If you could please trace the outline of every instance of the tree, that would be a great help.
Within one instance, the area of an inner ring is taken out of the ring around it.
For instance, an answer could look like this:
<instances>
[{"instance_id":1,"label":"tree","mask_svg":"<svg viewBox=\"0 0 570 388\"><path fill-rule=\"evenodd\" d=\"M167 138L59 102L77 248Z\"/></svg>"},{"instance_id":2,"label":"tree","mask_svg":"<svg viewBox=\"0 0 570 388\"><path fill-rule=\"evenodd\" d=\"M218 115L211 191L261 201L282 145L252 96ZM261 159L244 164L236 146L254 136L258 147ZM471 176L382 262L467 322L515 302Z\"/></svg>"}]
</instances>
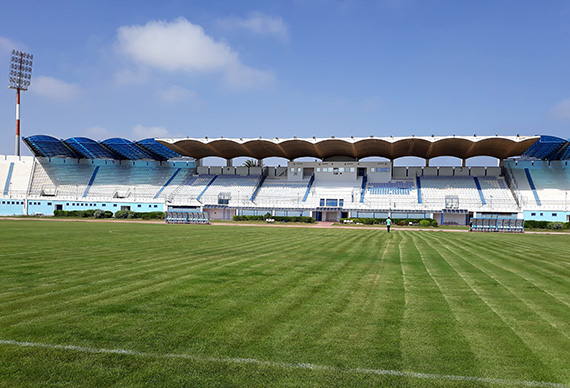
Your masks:
<instances>
[{"instance_id":1,"label":"tree","mask_svg":"<svg viewBox=\"0 0 570 388\"><path fill-rule=\"evenodd\" d=\"M257 167L259 166L258 162L253 159L247 159L243 164L243 166L248 167Z\"/></svg>"}]
</instances>

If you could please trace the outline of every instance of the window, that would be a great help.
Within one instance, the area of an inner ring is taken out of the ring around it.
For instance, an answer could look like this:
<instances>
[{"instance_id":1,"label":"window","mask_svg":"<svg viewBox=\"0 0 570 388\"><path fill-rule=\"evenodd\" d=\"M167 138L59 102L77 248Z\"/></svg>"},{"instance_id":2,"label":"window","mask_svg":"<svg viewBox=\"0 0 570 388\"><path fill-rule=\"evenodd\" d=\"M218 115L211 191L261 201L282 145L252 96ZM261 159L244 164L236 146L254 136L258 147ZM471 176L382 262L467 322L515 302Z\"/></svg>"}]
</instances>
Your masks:
<instances>
[{"instance_id":1,"label":"window","mask_svg":"<svg viewBox=\"0 0 570 388\"><path fill-rule=\"evenodd\" d=\"M375 172L375 168L373 166L371 169L370 167L370 172Z\"/></svg>"},{"instance_id":2,"label":"window","mask_svg":"<svg viewBox=\"0 0 570 388\"><path fill-rule=\"evenodd\" d=\"M295 172L295 170L292 166L291 171L291 172Z\"/></svg>"},{"instance_id":3,"label":"window","mask_svg":"<svg viewBox=\"0 0 570 388\"><path fill-rule=\"evenodd\" d=\"M149 204L148 207L151 208L153 206Z\"/></svg>"},{"instance_id":4,"label":"window","mask_svg":"<svg viewBox=\"0 0 570 388\"><path fill-rule=\"evenodd\" d=\"M66 203L66 206L69 206L69 203Z\"/></svg>"},{"instance_id":5,"label":"window","mask_svg":"<svg viewBox=\"0 0 570 388\"><path fill-rule=\"evenodd\" d=\"M536 216L536 213L531 213L531 216Z\"/></svg>"},{"instance_id":6,"label":"window","mask_svg":"<svg viewBox=\"0 0 570 388\"><path fill-rule=\"evenodd\" d=\"M325 202L325 199L320 199L320 206L324 206Z\"/></svg>"},{"instance_id":7,"label":"window","mask_svg":"<svg viewBox=\"0 0 570 388\"><path fill-rule=\"evenodd\" d=\"M50 202L47 203L48 206L52 206L52 203Z\"/></svg>"},{"instance_id":8,"label":"window","mask_svg":"<svg viewBox=\"0 0 570 388\"><path fill-rule=\"evenodd\" d=\"M555 217L557 216L557 213L552 213L552 216Z\"/></svg>"},{"instance_id":9,"label":"window","mask_svg":"<svg viewBox=\"0 0 570 388\"><path fill-rule=\"evenodd\" d=\"M341 208L344 204L344 199L339 199L339 206L341 206Z\"/></svg>"},{"instance_id":10,"label":"window","mask_svg":"<svg viewBox=\"0 0 570 388\"><path fill-rule=\"evenodd\" d=\"M140 208L140 207L143 205L139 204L136 206Z\"/></svg>"},{"instance_id":11,"label":"window","mask_svg":"<svg viewBox=\"0 0 570 388\"><path fill-rule=\"evenodd\" d=\"M321 172L319 171L321 170L319 166L317 169L317 172Z\"/></svg>"},{"instance_id":12,"label":"window","mask_svg":"<svg viewBox=\"0 0 570 388\"><path fill-rule=\"evenodd\" d=\"M351 169L350 167L350 172L355 172L355 168L353 166Z\"/></svg>"},{"instance_id":13,"label":"window","mask_svg":"<svg viewBox=\"0 0 570 388\"><path fill-rule=\"evenodd\" d=\"M540 216L543 216L543 213L541 211Z\"/></svg>"},{"instance_id":14,"label":"window","mask_svg":"<svg viewBox=\"0 0 570 388\"><path fill-rule=\"evenodd\" d=\"M100 206L105 207L106 207L106 204L103 204Z\"/></svg>"},{"instance_id":15,"label":"window","mask_svg":"<svg viewBox=\"0 0 570 388\"><path fill-rule=\"evenodd\" d=\"M302 168L300 166L297 170L298 172L302 172Z\"/></svg>"},{"instance_id":16,"label":"window","mask_svg":"<svg viewBox=\"0 0 570 388\"><path fill-rule=\"evenodd\" d=\"M154 208L157 208L157 205L154 205Z\"/></svg>"},{"instance_id":17,"label":"window","mask_svg":"<svg viewBox=\"0 0 570 388\"><path fill-rule=\"evenodd\" d=\"M117 204L113 204L113 207L117 207Z\"/></svg>"},{"instance_id":18,"label":"window","mask_svg":"<svg viewBox=\"0 0 570 388\"><path fill-rule=\"evenodd\" d=\"M2 201L3 206L5 203L5 201Z\"/></svg>"}]
</instances>

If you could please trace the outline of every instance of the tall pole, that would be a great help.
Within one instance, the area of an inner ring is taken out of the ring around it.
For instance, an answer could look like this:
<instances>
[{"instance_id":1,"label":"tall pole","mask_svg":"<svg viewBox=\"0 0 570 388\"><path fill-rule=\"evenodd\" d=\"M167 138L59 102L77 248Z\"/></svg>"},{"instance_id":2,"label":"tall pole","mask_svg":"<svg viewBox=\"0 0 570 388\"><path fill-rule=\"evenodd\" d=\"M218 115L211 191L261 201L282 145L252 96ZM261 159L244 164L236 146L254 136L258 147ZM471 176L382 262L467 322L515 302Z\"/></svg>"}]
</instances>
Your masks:
<instances>
[{"instance_id":1,"label":"tall pole","mask_svg":"<svg viewBox=\"0 0 570 388\"><path fill-rule=\"evenodd\" d=\"M16 114L16 125L15 144L15 154L16 156L20 156L20 89L17 89L17 93Z\"/></svg>"},{"instance_id":2,"label":"tall pole","mask_svg":"<svg viewBox=\"0 0 570 388\"><path fill-rule=\"evenodd\" d=\"M28 90L31 83L31 73L32 69L33 55L31 54L16 50L12 50L11 62L9 76L9 87L17 90L16 113L16 122L15 145L15 155L20 157L20 92Z\"/></svg>"}]
</instances>

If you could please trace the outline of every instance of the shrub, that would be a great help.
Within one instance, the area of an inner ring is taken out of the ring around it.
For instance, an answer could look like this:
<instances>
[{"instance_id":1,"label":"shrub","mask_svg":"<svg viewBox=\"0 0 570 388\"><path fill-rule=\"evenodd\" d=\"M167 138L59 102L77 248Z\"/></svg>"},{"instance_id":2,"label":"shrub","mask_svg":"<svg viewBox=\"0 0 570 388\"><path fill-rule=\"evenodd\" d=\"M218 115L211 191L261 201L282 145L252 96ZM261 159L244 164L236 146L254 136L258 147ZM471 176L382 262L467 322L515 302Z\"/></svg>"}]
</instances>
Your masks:
<instances>
[{"instance_id":1,"label":"shrub","mask_svg":"<svg viewBox=\"0 0 570 388\"><path fill-rule=\"evenodd\" d=\"M89 210L84 210L82 216L84 218L94 217L94 216L96 209L87 209Z\"/></svg>"},{"instance_id":2,"label":"shrub","mask_svg":"<svg viewBox=\"0 0 570 388\"><path fill-rule=\"evenodd\" d=\"M407 225L411 222L413 224L419 224L423 221L428 221L431 226L438 226L437 221L427 218L428 219L418 218L407 218L409 219L392 218L392 225L400 225L402 226ZM386 218L356 218L343 218L339 221L342 222L345 220L351 220L355 223L366 224L364 225L382 224L386 224Z\"/></svg>"},{"instance_id":3,"label":"shrub","mask_svg":"<svg viewBox=\"0 0 570 388\"><path fill-rule=\"evenodd\" d=\"M120 210L115 213L115 218L120 219L134 218L134 216L129 217L129 214L134 213L134 212L127 210Z\"/></svg>"},{"instance_id":4,"label":"shrub","mask_svg":"<svg viewBox=\"0 0 570 388\"><path fill-rule=\"evenodd\" d=\"M564 228L564 225L562 223L558 222L552 222L547 225L548 229L559 230Z\"/></svg>"},{"instance_id":5,"label":"shrub","mask_svg":"<svg viewBox=\"0 0 570 388\"><path fill-rule=\"evenodd\" d=\"M532 229L535 228L540 229L544 229L548 227L548 222L546 221L528 220L524 222L524 226L526 230L528 228Z\"/></svg>"},{"instance_id":6,"label":"shrub","mask_svg":"<svg viewBox=\"0 0 570 388\"><path fill-rule=\"evenodd\" d=\"M95 209L94 215L93 213L94 218L99 219L107 218L106 217L105 211L98 209L96 211Z\"/></svg>"},{"instance_id":7,"label":"shrub","mask_svg":"<svg viewBox=\"0 0 570 388\"><path fill-rule=\"evenodd\" d=\"M429 220L425 219L421 220L420 219L419 225L422 227L427 227L431 226L431 222Z\"/></svg>"},{"instance_id":8,"label":"shrub","mask_svg":"<svg viewBox=\"0 0 570 388\"><path fill-rule=\"evenodd\" d=\"M315 219L313 217L299 216L291 216L293 217L278 216L272 217L267 215L262 216L258 216L248 215L250 216L243 215L239 215L233 216L233 221L263 221L268 218L271 218L275 220L275 222L291 222L310 223L314 223Z\"/></svg>"},{"instance_id":9,"label":"shrub","mask_svg":"<svg viewBox=\"0 0 570 388\"><path fill-rule=\"evenodd\" d=\"M235 215L237 216L233 216L233 221L263 221L267 218L270 218L266 216L257 216L249 215L251 216L243 215Z\"/></svg>"}]
</instances>

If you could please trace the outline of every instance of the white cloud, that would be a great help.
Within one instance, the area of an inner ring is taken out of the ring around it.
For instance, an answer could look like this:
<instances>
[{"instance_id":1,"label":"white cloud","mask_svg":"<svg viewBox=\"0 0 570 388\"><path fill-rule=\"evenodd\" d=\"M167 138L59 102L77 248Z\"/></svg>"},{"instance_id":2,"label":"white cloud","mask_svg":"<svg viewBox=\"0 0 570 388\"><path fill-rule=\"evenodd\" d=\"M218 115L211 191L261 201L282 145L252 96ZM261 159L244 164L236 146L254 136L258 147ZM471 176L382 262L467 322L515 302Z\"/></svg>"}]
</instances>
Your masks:
<instances>
[{"instance_id":1,"label":"white cloud","mask_svg":"<svg viewBox=\"0 0 570 388\"><path fill-rule=\"evenodd\" d=\"M95 126L89 128L84 131L84 136L98 140L103 140L108 138L115 137L108 129L101 127Z\"/></svg>"},{"instance_id":2,"label":"white cloud","mask_svg":"<svg viewBox=\"0 0 570 388\"><path fill-rule=\"evenodd\" d=\"M12 49L17 49L25 51L26 49L23 45L12 40L11 39L0 36L0 53L11 53Z\"/></svg>"},{"instance_id":3,"label":"white cloud","mask_svg":"<svg viewBox=\"0 0 570 388\"><path fill-rule=\"evenodd\" d=\"M180 71L188 73L213 72L217 71L227 73L224 79L228 81L230 86L255 87L266 84L274 79L274 74L245 66L240 62L238 54L225 42L217 41L205 33L202 27L191 23L183 17L172 22L158 21L152 21L143 26L137 25L120 27L118 31L117 44L118 51L128 57L138 66L145 66L165 71Z\"/></svg>"},{"instance_id":4,"label":"white cloud","mask_svg":"<svg viewBox=\"0 0 570 388\"><path fill-rule=\"evenodd\" d=\"M199 100L196 92L193 91L180 86L175 85L159 91L158 94L160 99L166 102L176 102L180 101L191 100L195 102L199 102Z\"/></svg>"},{"instance_id":5,"label":"white cloud","mask_svg":"<svg viewBox=\"0 0 570 388\"><path fill-rule=\"evenodd\" d=\"M166 128L157 126L145 127L141 125L136 125L132 130L132 135L134 139L139 139L160 137L165 138L170 137L170 133Z\"/></svg>"},{"instance_id":6,"label":"white cloud","mask_svg":"<svg viewBox=\"0 0 570 388\"><path fill-rule=\"evenodd\" d=\"M122 85L141 84L146 82L148 78L148 74L144 69L140 69L134 70L125 68L120 70L115 73L115 83L118 85Z\"/></svg>"},{"instance_id":7,"label":"white cloud","mask_svg":"<svg viewBox=\"0 0 570 388\"><path fill-rule=\"evenodd\" d=\"M79 95L80 89L77 84L65 83L67 82L48 76L39 76L37 77L32 77L32 83L29 90L33 93L41 96L59 100L71 100L75 98Z\"/></svg>"},{"instance_id":8,"label":"white cloud","mask_svg":"<svg viewBox=\"0 0 570 388\"><path fill-rule=\"evenodd\" d=\"M272 17L259 12L251 13L248 18L237 18L237 17L218 20L218 25L227 29L243 29L259 35L274 36L283 42L288 42L289 36L288 27L281 17Z\"/></svg>"},{"instance_id":9,"label":"white cloud","mask_svg":"<svg viewBox=\"0 0 570 388\"><path fill-rule=\"evenodd\" d=\"M554 119L562 121L565 121L570 120L570 99L565 99L553 107L549 112L549 116Z\"/></svg>"},{"instance_id":10,"label":"white cloud","mask_svg":"<svg viewBox=\"0 0 570 388\"><path fill-rule=\"evenodd\" d=\"M267 71L263 71L244 66L238 63L233 66L228 67L224 77L224 79L227 85L233 88L262 88L274 82L275 78L274 73Z\"/></svg>"}]
</instances>

